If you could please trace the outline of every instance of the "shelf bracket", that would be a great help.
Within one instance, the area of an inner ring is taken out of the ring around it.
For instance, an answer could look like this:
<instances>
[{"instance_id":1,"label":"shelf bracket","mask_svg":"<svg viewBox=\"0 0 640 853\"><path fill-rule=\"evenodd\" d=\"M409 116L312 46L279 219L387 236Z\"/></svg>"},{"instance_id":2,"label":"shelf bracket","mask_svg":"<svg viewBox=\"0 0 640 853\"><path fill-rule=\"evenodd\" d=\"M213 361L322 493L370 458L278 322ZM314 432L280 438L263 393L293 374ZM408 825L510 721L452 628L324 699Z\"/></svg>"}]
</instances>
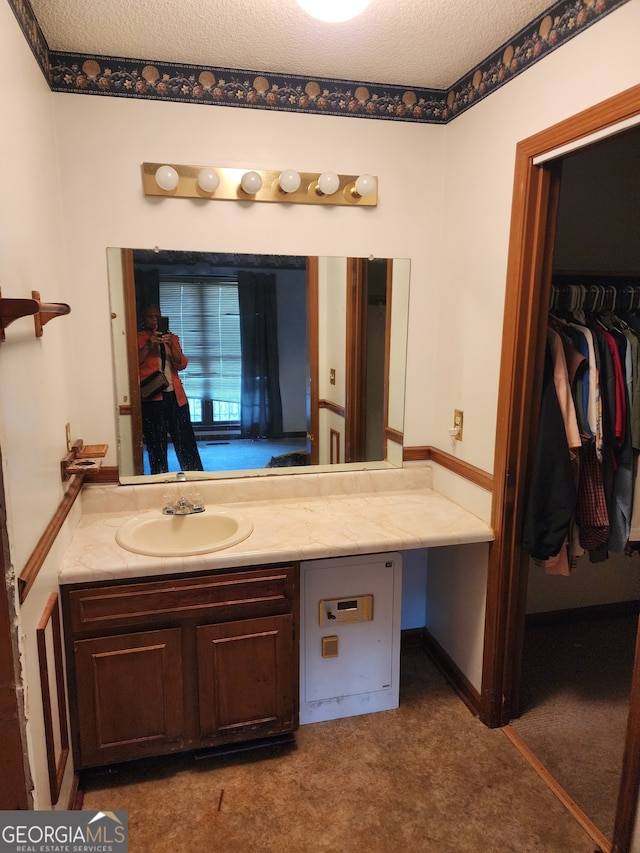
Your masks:
<instances>
[{"instance_id":1,"label":"shelf bracket","mask_svg":"<svg viewBox=\"0 0 640 853\"><path fill-rule=\"evenodd\" d=\"M55 317L69 314L71 309L69 305L65 303L45 303L40 301L40 295L39 291L32 291L32 296L38 306L38 310L34 315L35 337L42 337L44 325Z\"/></svg>"}]
</instances>

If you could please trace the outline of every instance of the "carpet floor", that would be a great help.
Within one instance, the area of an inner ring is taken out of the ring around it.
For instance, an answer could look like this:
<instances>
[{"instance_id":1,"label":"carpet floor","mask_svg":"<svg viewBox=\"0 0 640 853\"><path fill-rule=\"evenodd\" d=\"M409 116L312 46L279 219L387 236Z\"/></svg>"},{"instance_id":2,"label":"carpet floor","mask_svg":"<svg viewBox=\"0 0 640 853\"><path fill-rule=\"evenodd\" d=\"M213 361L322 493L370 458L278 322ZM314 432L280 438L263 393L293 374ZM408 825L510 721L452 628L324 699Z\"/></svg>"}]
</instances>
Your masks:
<instances>
[{"instance_id":1,"label":"carpet floor","mask_svg":"<svg viewBox=\"0 0 640 853\"><path fill-rule=\"evenodd\" d=\"M308 445L305 438L288 438L271 440L261 439L198 440L198 447L204 471L229 471L264 468L270 461L273 456L298 451L304 451ZM172 443L168 449L168 470L178 472L180 468ZM144 474L150 473L146 447L143 452Z\"/></svg>"},{"instance_id":2,"label":"carpet floor","mask_svg":"<svg viewBox=\"0 0 640 853\"><path fill-rule=\"evenodd\" d=\"M197 760L191 754L143 761L83 773L84 809L128 810L130 853L324 853L532 853L593 853L595 845L501 731L488 729L473 716L441 676L418 643L402 644L400 707L396 710L302 726L296 734L295 745Z\"/></svg>"},{"instance_id":3,"label":"carpet floor","mask_svg":"<svg viewBox=\"0 0 640 853\"><path fill-rule=\"evenodd\" d=\"M521 697L521 716L511 722L511 727L582 810L608 839L612 838L622 763L638 620L636 616L622 616L603 619L574 621L559 624L530 626L526 628L523 661Z\"/></svg>"}]
</instances>

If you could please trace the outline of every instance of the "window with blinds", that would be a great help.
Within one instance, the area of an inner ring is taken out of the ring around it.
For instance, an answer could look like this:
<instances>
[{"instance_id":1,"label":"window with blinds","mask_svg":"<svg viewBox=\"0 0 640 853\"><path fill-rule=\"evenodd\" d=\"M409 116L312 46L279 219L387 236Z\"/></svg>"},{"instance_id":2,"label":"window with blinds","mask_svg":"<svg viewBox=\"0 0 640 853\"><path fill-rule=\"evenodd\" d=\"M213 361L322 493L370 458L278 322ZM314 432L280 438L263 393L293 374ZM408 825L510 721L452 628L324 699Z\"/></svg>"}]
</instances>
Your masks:
<instances>
[{"instance_id":1,"label":"window with blinds","mask_svg":"<svg viewBox=\"0 0 640 853\"><path fill-rule=\"evenodd\" d=\"M237 422L240 418L241 355L237 280L230 278L202 278L161 278L159 285L160 304L162 315L169 317L169 329L180 338L182 348L189 361L186 369L179 373L188 398L193 422Z\"/></svg>"}]
</instances>

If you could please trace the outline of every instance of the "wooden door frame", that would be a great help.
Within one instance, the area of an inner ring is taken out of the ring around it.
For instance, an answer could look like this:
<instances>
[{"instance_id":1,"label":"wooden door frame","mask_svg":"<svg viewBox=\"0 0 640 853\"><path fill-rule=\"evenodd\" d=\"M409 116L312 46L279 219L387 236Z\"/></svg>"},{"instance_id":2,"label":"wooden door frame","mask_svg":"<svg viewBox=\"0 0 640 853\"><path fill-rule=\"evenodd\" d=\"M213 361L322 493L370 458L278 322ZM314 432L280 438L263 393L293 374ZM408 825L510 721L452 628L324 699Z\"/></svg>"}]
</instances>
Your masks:
<instances>
[{"instance_id":1,"label":"wooden door frame","mask_svg":"<svg viewBox=\"0 0 640 853\"><path fill-rule=\"evenodd\" d=\"M483 672L480 717L485 724L493 727L507 724L517 708L521 643L525 616L526 577L521 546L521 532L531 432L531 420L536 397L535 376L542 358L542 334L545 275L548 288L548 256L554 199L554 178L550 164L535 164L534 159L640 114L640 86L636 86L520 142L516 149L514 185L508 259L494 466L494 489L491 521L495 537L489 553ZM625 750L625 775L621 786L612 851L621 853L628 849L632 835L640 782L640 761L629 750L637 750L640 739L640 715L634 705L631 710ZM640 662L636 656L634 679L640 678Z\"/></svg>"},{"instance_id":2,"label":"wooden door frame","mask_svg":"<svg viewBox=\"0 0 640 853\"><path fill-rule=\"evenodd\" d=\"M136 301L134 254L132 249L121 249L122 262L126 339L131 427L131 440L133 460L133 474L138 475L144 475L144 455L143 451L144 443L142 428L142 415L139 380L138 347L137 341L138 325Z\"/></svg>"},{"instance_id":3,"label":"wooden door frame","mask_svg":"<svg viewBox=\"0 0 640 853\"><path fill-rule=\"evenodd\" d=\"M346 339L345 370L345 462L358 462L365 459L367 395L366 379L368 280L368 260L360 258L347 258L347 269Z\"/></svg>"},{"instance_id":4,"label":"wooden door frame","mask_svg":"<svg viewBox=\"0 0 640 853\"><path fill-rule=\"evenodd\" d=\"M383 413L383 437L384 461L388 456L388 441L390 436L389 425L390 366L391 364L391 338L392 316L393 281L393 259L389 258L386 263L385 315L384 368Z\"/></svg>"},{"instance_id":5,"label":"wooden door frame","mask_svg":"<svg viewBox=\"0 0 640 853\"><path fill-rule=\"evenodd\" d=\"M3 769L0 779L0 809L9 811L16 810L26 810L33 807L28 786L25 754L26 750L23 744L23 719L18 697L16 660L17 650L17 633L14 627L15 617L9 600L15 589L7 583L7 568L10 564L6 531L6 519L1 454L0 456L0 574L3 580L0 596L0 751L2 755Z\"/></svg>"},{"instance_id":6,"label":"wooden door frame","mask_svg":"<svg viewBox=\"0 0 640 853\"><path fill-rule=\"evenodd\" d=\"M307 443L310 450L309 465L316 465L319 461L319 320L318 312L319 276L319 260L317 256L309 256L306 263L306 295L307 317L307 345L309 374L308 378L309 386L309 412L307 428Z\"/></svg>"}]
</instances>

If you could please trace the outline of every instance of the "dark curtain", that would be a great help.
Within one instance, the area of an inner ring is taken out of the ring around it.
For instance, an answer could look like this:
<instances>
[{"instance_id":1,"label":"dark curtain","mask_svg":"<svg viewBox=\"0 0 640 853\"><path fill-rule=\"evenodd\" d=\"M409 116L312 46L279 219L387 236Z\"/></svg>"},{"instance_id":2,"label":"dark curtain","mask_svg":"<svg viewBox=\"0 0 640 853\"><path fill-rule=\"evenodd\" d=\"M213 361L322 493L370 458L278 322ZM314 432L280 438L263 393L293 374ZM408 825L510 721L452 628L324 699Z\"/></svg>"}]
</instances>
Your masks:
<instances>
[{"instance_id":1,"label":"dark curtain","mask_svg":"<svg viewBox=\"0 0 640 853\"><path fill-rule=\"evenodd\" d=\"M276 438L282 436L282 408L279 379L276 279L276 275L238 271L238 288L242 361L241 400L241 435L246 438Z\"/></svg>"},{"instance_id":2,"label":"dark curtain","mask_svg":"<svg viewBox=\"0 0 640 853\"><path fill-rule=\"evenodd\" d=\"M155 269L144 271L135 268L134 274L136 305L137 325L140 330L142 327L142 316L144 311L148 306L153 305L160 307L159 290L159 270Z\"/></svg>"}]
</instances>

